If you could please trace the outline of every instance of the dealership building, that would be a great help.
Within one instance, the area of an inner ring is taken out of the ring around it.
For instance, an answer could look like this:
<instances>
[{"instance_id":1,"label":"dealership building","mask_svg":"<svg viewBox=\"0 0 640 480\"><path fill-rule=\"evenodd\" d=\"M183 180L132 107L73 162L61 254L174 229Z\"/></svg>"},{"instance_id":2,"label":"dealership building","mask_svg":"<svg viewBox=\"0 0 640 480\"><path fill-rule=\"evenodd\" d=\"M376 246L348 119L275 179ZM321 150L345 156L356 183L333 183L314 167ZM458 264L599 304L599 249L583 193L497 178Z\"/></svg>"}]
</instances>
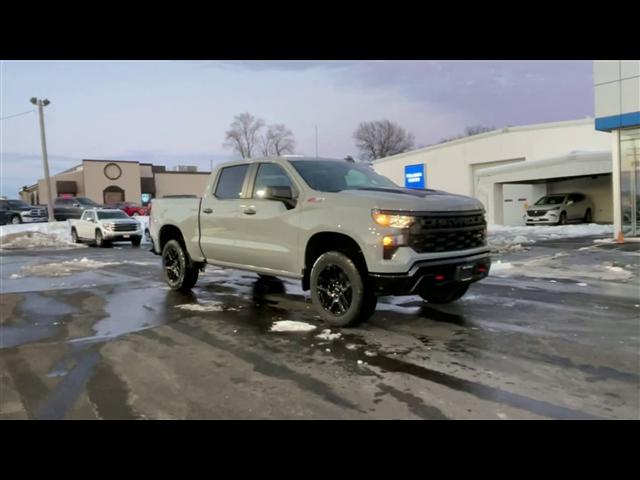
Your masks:
<instances>
[{"instance_id":1,"label":"dealership building","mask_svg":"<svg viewBox=\"0 0 640 480\"><path fill-rule=\"evenodd\" d=\"M373 162L374 169L399 184L411 188L430 188L476 197L486 206L488 222L494 224L517 225L524 224L524 215L527 207L546 194L578 191L589 196L594 204L593 219L597 222L613 222L611 140L609 134L595 130L593 118L578 120L503 128L380 159Z\"/></svg>"},{"instance_id":2,"label":"dealership building","mask_svg":"<svg viewBox=\"0 0 640 480\"><path fill-rule=\"evenodd\" d=\"M593 221L601 223L613 223L616 238L640 238L640 61L594 61L595 118L504 128L376 160L372 164L376 171L409 188L432 188L476 197L485 205L488 223L511 225L523 224L526 208L545 194L579 192L587 195L593 203Z\"/></svg>"},{"instance_id":3,"label":"dealership building","mask_svg":"<svg viewBox=\"0 0 640 480\"><path fill-rule=\"evenodd\" d=\"M188 166L176 167L176 171L168 171L166 167L134 161L116 160L93 160L85 159L78 165L55 175L51 176L51 184L54 191L52 197L73 197L78 196L87 197L100 204L110 204L122 201L133 202L145 205L153 198L160 198L170 195L194 195L201 196L205 188L210 172L199 172L196 167ZM36 184L22 189L19 194L23 200L31 204L47 204L47 182L41 178Z\"/></svg>"},{"instance_id":4,"label":"dealership building","mask_svg":"<svg viewBox=\"0 0 640 480\"><path fill-rule=\"evenodd\" d=\"M640 61L595 61L594 66L595 104L595 129L604 132L609 132L612 155L613 187L613 217L615 236L619 239L640 237Z\"/></svg>"}]
</instances>

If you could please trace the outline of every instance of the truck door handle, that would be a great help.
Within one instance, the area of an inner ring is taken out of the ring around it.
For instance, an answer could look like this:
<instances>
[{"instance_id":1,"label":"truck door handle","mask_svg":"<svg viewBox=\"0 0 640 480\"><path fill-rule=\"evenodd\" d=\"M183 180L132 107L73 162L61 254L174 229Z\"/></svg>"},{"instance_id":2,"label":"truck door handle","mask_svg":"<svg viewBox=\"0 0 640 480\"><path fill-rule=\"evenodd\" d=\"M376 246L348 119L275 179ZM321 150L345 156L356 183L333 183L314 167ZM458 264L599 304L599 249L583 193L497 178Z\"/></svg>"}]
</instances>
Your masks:
<instances>
[{"instance_id":1,"label":"truck door handle","mask_svg":"<svg viewBox=\"0 0 640 480\"><path fill-rule=\"evenodd\" d=\"M243 213L247 215L252 215L256 214L256 210L252 208L246 208Z\"/></svg>"},{"instance_id":2,"label":"truck door handle","mask_svg":"<svg viewBox=\"0 0 640 480\"><path fill-rule=\"evenodd\" d=\"M213 213L213 209L209 208L205 208L204 210L203 208L203 213L204 213L208 214Z\"/></svg>"}]
</instances>

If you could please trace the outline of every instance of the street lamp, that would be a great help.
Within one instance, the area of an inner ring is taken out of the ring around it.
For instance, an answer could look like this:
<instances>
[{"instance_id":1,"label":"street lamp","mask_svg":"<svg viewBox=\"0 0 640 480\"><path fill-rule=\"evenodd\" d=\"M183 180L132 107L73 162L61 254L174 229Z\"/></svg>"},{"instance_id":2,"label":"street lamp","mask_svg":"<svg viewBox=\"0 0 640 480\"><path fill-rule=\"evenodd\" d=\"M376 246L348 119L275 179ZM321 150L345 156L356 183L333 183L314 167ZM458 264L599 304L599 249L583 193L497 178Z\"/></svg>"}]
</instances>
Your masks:
<instances>
[{"instance_id":1,"label":"street lamp","mask_svg":"<svg viewBox=\"0 0 640 480\"><path fill-rule=\"evenodd\" d=\"M49 171L48 158L46 145L43 107L49 105L51 102L47 99L39 99L33 96L30 100L31 103L38 106L41 138L41 142L45 180L47 185L48 213L48 218L49 222L55 221L54 216L54 207L52 193L52 189Z\"/></svg>"}]
</instances>

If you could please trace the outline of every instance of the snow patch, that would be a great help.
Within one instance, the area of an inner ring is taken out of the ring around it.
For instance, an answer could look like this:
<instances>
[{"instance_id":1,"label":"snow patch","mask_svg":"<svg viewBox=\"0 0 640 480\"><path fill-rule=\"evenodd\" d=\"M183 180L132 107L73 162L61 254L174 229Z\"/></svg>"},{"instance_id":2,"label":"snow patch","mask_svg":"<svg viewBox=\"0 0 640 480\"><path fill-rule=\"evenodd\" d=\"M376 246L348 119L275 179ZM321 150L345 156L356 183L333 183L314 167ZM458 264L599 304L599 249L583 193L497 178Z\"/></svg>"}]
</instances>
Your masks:
<instances>
[{"instance_id":1,"label":"snow patch","mask_svg":"<svg viewBox=\"0 0 640 480\"><path fill-rule=\"evenodd\" d=\"M306 332L311 331L317 328L316 326L303 322L287 320L283 320L281 321L277 321L272 324L270 330L272 332Z\"/></svg>"},{"instance_id":2,"label":"snow patch","mask_svg":"<svg viewBox=\"0 0 640 480\"><path fill-rule=\"evenodd\" d=\"M38 264L22 267L19 274L13 274L11 278L18 278L26 276L51 277L69 276L77 272L100 268L107 266L116 265L120 262L104 262L92 260L84 257L81 259L75 259L58 263ZM13 275L20 275L20 277L13 277Z\"/></svg>"},{"instance_id":3,"label":"snow patch","mask_svg":"<svg viewBox=\"0 0 640 480\"><path fill-rule=\"evenodd\" d=\"M488 242L492 250L499 252L515 251L523 249L522 245L530 245L542 240L558 239L563 238L575 238L602 235L613 235L613 225L579 224L577 225L566 225L558 226L552 225L518 226L488 225ZM609 238L605 240L609 243Z\"/></svg>"},{"instance_id":4,"label":"snow patch","mask_svg":"<svg viewBox=\"0 0 640 480\"><path fill-rule=\"evenodd\" d=\"M235 311L238 309L231 307L229 307L219 302L202 302L204 303L192 304L187 304L175 305L174 308L176 308L187 311L202 312L210 312L231 311Z\"/></svg>"},{"instance_id":5,"label":"snow patch","mask_svg":"<svg viewBox=\"0 0 640 480\"><path fill-rule=\"evenodd\" d=\"M332 341L341 338L342 334L338 332L336 333L332 333L330 329L325 329L319 334L315 336L318 338L324 340Z\"/></svg>"}]
</instances>

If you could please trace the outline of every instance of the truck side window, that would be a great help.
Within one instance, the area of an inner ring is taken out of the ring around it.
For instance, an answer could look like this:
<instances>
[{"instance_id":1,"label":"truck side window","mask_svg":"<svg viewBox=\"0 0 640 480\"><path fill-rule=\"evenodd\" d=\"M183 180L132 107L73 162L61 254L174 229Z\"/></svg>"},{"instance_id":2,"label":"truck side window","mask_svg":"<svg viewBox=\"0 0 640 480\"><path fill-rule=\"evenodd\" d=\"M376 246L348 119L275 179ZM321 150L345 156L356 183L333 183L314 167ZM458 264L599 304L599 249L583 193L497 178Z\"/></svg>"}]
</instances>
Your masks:
<instances>
[{"instance_id":1,"label":"truck side window","mask_svg":"<svg viewBox=\"0 0 640 480\"><path fill-rule=\"evenodd\" d=\"M221 170L214 195L218 198L223 199L239 199L242 193L242 189L245 177L248 169L248 165L238 165L236 166L226 167Z\"/></svg>"},{"instance_id":2,"label":"truck side window","mask_svg":"<svg viewBox=\"0 0 640 480\"><path fill-rule=\"evenodd\" d=\"M273 163L260 163L256 176L254 188L252 194L252 198L256 198L256 194L260 197L259 191L264 191L265 187L287 187L294 188L287 174L281 166Z\"/></svg>"}]
</instances>

